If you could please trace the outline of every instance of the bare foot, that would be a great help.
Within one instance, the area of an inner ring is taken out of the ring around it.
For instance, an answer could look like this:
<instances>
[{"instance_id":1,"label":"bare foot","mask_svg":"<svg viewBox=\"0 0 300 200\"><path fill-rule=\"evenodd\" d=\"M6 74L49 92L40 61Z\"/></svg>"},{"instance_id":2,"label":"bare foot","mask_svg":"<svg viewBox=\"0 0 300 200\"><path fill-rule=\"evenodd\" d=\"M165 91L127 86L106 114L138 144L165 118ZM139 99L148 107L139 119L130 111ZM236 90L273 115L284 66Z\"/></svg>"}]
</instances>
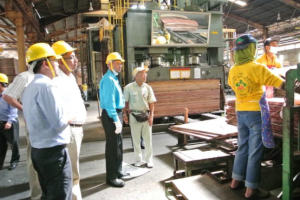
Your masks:
<instances>
[{"instance_id":1,"label":"bare foot","mask_svg":"<svg viewBox=\"0 0 300 200\"><path fill-rule=\"evenodd\" d=\"M239 184L241 182L234 179L232 179L231 186L231 188L236 188Z\"/></svg>"}]
</instances>

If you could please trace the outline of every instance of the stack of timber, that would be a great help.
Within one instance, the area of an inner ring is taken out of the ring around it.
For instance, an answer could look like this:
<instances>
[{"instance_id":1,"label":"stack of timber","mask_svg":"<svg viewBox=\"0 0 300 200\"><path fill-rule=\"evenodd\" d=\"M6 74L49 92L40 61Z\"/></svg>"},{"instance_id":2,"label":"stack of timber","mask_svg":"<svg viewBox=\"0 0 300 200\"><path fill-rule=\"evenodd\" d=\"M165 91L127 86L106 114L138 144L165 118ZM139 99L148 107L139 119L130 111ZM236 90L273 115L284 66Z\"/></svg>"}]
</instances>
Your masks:
<instances>
[{"instance_id":1,"label":"stack of timber","mask_svg":"<svg viewBox=\"0 0 300 200\"><path fill-rule=\"evenodd\" d=\"M0 59L0 73L7 75L9 83L11 83L16 75L19 73L18 68L18 60L17 60L13 58L3 58L5 59Z\"/></svg>"},{"instance_id":2,"label":"stack of timber","mask_svg":"<svg viewBox=\"0 0 300 200\"><path fill-rule=\"evenodd\" d=\"M237 127L232 125L227 124L224 119L211 119L213 120L208 120L191 123L171 126L169 129L175 132L192 136L203 139L204 140L210 141L210 140L227 138L235 136L237 136Z\"/></svg>"},{"instance_id":3,"label":"stack of timber","mask_svg":"<svg viewBox=\"0 0 300 200\"><path fill-rule=\"evenodd\" d=\"M220 110L221 92L219 79L211 79L207 80L183 80L163 81L147 82L152 88L156 97L157 101L155 104L155 110L154 117L170 116L183 115L186 107L189 111L189 115L193 114L197 114L216 111L216 110Z\"/></svg>"},{"instance_id":4,"label":"stack of timber","mask_svg":"<svg viewBox=\"0 0 300 200\"><path fill-rule=\"evenodd\" d=\"M274 136L281 138L282 138L282 125L283 121L279 115L282 107L284 103L284 99L282 98L272 98L268 100L271 116L271 118L272 128ZM235 108L235 100L231 100L226 102L227 105L226 112L227 123L233 125L237 125L237 122ZM298 125L298 114L295 114L294 117L295 121L294 122L294 136L297 137Z\"/></svg>"}]
</instances>

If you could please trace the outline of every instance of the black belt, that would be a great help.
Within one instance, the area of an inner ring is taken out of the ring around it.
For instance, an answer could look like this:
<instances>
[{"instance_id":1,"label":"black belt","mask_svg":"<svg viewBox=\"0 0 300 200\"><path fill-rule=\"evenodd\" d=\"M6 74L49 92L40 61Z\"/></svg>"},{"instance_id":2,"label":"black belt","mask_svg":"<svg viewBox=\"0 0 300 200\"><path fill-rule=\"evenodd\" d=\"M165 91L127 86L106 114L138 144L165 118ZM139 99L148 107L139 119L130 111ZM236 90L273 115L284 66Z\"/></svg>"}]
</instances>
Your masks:
<instances>
[{"instance_id":1,"label":"black belt","mask_svg":"<svg viewBox=\"0 0 300 200\"><path fill-rule=\"evenodd\" d=\"M131 112L138 113L144 113L149 112L147 113L151 112L148 110L144 111L132 110L131 110Z\"/></svg>"},{"instance_id":2,"label":"black belt","mask_svg":"<svg viewBox=\"0 0 300 200\"><path fill-rule=\"evenodd\" d=\"M82 127L82 124L70 124L71 127Z\"/></svg>"},{"instance_id":3,"label":"black belt","mask_svg":"<svg viewBox=\"0 0 300 200\"><path fill-rule=\"evenodd\" d=\"M116 112L119 113L123 111L123 109L116 109Z\"/></svg>"}]
</instances>

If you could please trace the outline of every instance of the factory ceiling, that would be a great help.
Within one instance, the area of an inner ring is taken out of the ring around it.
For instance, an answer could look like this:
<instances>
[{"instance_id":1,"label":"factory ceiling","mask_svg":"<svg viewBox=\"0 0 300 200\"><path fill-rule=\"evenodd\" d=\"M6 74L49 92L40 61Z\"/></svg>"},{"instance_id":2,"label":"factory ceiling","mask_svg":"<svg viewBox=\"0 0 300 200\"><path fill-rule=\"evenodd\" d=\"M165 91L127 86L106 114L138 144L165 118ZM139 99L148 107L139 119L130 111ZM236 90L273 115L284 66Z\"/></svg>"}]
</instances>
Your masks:
<instances>
[{"instance_id":1,"label":"factory ceiling","mask_svg":"<svg viewBox=\"0 0 300 200\"><path fill-rule=\"evenodd\" d=\"M7 17L7 10L21 11L24 17L26 23L25 30L27 44L37 41L52 41L56 40L79 41L84 39L86 27L91 23L95 23L101 20L102 17L107 17L108 0L6 0L0 2L0 43L5 43L9 46L14 46L16 42L16 28L14 19ZM273 35L277 34L289 37L298 38L300 34L300 0L239 0L247 4L244 7L231 0L223 7L224 15L224 27L232 29L236 29L237 34L251 33L258 38L263 38L264 35ZM34 37L29 34L34 32Z\"/></svg>"}]
</instances>

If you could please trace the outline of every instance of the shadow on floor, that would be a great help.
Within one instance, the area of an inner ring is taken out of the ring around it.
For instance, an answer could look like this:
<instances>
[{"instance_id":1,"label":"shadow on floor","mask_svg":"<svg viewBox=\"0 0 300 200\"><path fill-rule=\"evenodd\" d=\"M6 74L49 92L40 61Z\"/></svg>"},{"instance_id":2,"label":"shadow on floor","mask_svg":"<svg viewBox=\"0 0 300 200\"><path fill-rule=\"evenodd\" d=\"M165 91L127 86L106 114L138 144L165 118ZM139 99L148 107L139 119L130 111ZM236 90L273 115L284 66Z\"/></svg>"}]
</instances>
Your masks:
<instances>
[{"instance_id":1,"label":"shadow on floor","mask_svg":"<svg viewBox=\"0 0 300 200\"><path fill-rule=\"evenodd\" d=\"M86 197L93 194L106 189L110 187L110 186L106 184L106 175L105 173L99 175L90 177L83 179L81 179L80 184L82 195L82 197Z\"/></svg>"},{"instance_id":2,"label":"shadow on floor","mask_svg":"<svg viewBox=\"0 0 300 200\"><path fill-rule=\"evenodd\" d=\"M9 198L9 196L13 195L11 194L19 193L29 190L29 186L28 182L25 183L17 184L10 186L4 187L0 187L0 198Z\"/></svg>"},{"instance_id":3,"label":"shadow on floor","mask_svg":"<svg viewBox=\"0 0 300 200\"><path fill-rule=\"evenodd\" d=\"M79 161L80 163L93 161L98 160L104 160L105 158L105 154L95 154L91 155L81 155L79 159ZM123 150L123 154L128 153L134 152L133 151L133 149L131 148L127 149L125 149Z\"/></svg>"}]
</instances>

